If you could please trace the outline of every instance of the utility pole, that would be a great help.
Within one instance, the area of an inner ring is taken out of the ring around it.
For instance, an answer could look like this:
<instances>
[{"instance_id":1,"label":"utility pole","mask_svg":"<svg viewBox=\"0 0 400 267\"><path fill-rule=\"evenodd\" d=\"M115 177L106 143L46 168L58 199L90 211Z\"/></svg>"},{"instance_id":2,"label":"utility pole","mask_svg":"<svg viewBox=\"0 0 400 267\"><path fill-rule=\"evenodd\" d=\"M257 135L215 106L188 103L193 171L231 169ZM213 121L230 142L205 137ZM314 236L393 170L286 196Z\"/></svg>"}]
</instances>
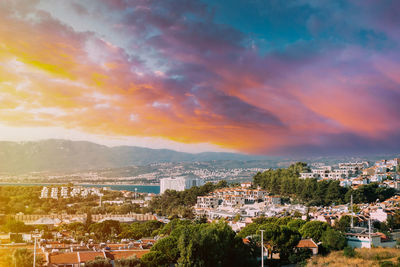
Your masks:
<instances>
[{"instance_id":1,"label":"utility pole","mask_svg":"<svg viewBox=\"0 0 400 267\"><path fill-rule=\"evenodd\" d=\"M371 231L371 218L370 216L368 221L369 227L369 235L370 249L372 246Z\"/></svg>"},{"instance_id":2,"label":"utility pole","mask_svg":"<svg viewBox=\"0 0 400 267\"><path fill-rule=\"evenodd\" d=\"M37 239L39 236L38 229L36 229L33 235L34 239L34 250L33 267L37 266L36 265L36 247Z\"/></svg>"},{"instance_id":3,"label":"utility pole","mask_svg":"<svg viewBox=\"0 0 400 267\"><path fill-rule=\"evenodd\" d=\"M264 230L260 230L261 234L261 267L264 267L264 249L263 238L263 234Z\"/></svg>"},{"instance_id":4,"label":"utility pole","mask_svg":"<svg viewBox=\"0 0 400 267\"><path fill-rule=\"evenodd\" d=\"M353 216L354 218L353 203L353 195L351 195L351 205L350 203L351 207L351 229L354 228L354 221Z\"/></svg>"}]
</instances>

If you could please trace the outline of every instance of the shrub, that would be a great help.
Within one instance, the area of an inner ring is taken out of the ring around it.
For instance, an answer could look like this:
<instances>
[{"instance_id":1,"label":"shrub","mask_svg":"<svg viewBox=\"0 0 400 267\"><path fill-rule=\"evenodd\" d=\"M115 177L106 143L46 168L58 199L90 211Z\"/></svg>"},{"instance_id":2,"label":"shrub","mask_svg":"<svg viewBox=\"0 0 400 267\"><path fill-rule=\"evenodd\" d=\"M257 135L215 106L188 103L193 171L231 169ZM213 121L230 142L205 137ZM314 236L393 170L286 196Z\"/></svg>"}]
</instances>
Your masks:
<instances>
[{"instance_id":1,"label":"shrub","mask_svg":"<svg viewBox=\"0 0 400 267\"><path fill-rule=\"evenodd\" d=\"M344 248L343 253L344 256L350 258L354 258L356 256L356 252L355 252L354 248L348 246Z\"/></svg>"},{"instance_id":2,"label":"shrub","mask_svg":"<svg viewBox=\"0 0 400 267\"><path fill-rule=\"evenodd\" d=\"M394 267L396 266L393 262L389 261L382 261L384 262L380 262L379 265L381 267Z\"/></svg>"}]
</instances>

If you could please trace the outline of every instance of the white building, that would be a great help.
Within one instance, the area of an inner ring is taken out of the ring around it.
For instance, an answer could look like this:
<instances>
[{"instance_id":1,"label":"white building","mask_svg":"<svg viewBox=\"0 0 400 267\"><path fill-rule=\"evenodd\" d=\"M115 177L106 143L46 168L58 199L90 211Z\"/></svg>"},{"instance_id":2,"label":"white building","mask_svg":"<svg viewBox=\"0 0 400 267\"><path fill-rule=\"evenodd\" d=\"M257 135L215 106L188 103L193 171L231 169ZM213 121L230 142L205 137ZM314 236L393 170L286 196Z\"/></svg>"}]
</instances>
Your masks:
<instances>
[{"instance_id":1,"label":"white building","mask_svg":"<svg viewBox=\"0 0 400 267\"><path fill-rule=\"evenodd\" d=\"M43 199L44 198L48 198L48 194L49 190L47 187L43 187L42 189L40 198Z\"/></svg>"},{"instance_id":2,"label":"white building","mask_svg":"<svg viewBox=\"0 0 400 267\"><path fill-rule=\"evenodd\" d=\"M50 197L54 199L58 199L58 189L57 187L53 187L52 189L51 187L51 195Z\"/></svg>"},{"instance_id":3,"label":"white building","mask_svg":"<svg viewBox=\"0 0 400 267\"><path fill-rule=\"evenodd\" d=\"M364 233L346 233L346 237L348 246L355 248L361 248L382 247L395 247L396 243L396 241L387 240L383 239L381 234L377 233L370 233L372 234Z\"/></svg>"},{"instance_id":4,"label":"white building","mask_svg":"<svg viewBox=\"0 0 400 267\"><path fill-rule=\"evenodd\" d=\"M217 197L211 196L198 196L197 198L197 202L196 207L199 208L215 208L218 206L219 202Z\"/></svg>"},{"instance_id":5,"label":"white building","mask_svg":"<svg viewBox=\"0 0 400 267\"><path fill-rule=\"evenodd\" d=\"M372 221L375 221L386 222L389 216L391 216L390 213L381 208L378 208L377 210L370 212L370 216Z\"/></svg>"},{"instance_id":6,"label":"white building","mask_svg":"<svg viewBox=\"0 0 400 267\"><path fill-rule=\"evenodd\" d=\"M68 187L61 187L61 197L64 198L68 198Z\"/></svg>"},{"instance_id":7,"label":"white building","mask_svg":"<svg viewBox=\"0 0 400 267\"><path fill-rule=\"evenodd\" d=\"M318 178L321 176L317 173L307 172L302 172L301 174L300 172L300 177L301 179L314 178Z\"/></svg>"},{"instance_id":8,"label":"white building","mask_svg":"<svg viewBox=\"0 0 400 267\"><path fill-rule=\"evenodd\" d=\"M164 193L167 189L179 191L183 191L190 188L194 186L201 186L204 184L204 180L196 178L186 177L177 177L175 178L168 178L160 179L160 194Z\"/></svg>"}]
</instances>

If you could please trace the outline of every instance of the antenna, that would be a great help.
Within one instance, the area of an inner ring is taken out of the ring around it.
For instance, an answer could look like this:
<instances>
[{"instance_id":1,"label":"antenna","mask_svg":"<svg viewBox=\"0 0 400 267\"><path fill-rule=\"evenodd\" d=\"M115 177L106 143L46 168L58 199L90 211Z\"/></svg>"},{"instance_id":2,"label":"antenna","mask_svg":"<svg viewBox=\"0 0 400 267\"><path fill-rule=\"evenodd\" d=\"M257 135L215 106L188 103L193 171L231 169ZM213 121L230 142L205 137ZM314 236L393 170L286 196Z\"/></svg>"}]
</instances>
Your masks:
<instances>
[{"instance_id":1,"label":"antenna","mask_svg":"<svg viewBox=\"0 0 400 267\"><path fill-rule=\"evenodd\" d=\"M369 225L369 235L370 249L372 244L371 233L371 218L370 216L368 221Z\"/></svg>"},{"instance_id":2,"label":"antenna","mask_svg":"<svg viewBox=\"0 0 400 267\"><path fill-rule=\"evenodd\" d=\"M264 267L264 249L263 238L263 234L264 230L260 230L261 234L261 267Z\"/></svg>"},{"instance_id":3,"label":"antenna","mask_svg":"<svg viewBox=\"0 0 400 267\"><path fill-rule=\"evenodd\" d=\"M350 203L351 207L351 227L350 225L351 229L354 228L354 222L353 215L354 217L353 204L353 195L351 195L351 205Z\"/></svg>"}]
</instances>

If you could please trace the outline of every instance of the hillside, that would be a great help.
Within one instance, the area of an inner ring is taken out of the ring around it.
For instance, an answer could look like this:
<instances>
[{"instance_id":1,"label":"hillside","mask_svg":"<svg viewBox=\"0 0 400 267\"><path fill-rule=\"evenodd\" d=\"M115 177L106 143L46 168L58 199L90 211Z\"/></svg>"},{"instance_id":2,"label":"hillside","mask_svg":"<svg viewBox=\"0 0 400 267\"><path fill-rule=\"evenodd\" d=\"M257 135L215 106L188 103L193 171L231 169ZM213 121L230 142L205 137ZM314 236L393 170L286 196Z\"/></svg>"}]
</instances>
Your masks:
<instances>
[{"instance_id":1,"label":"hillside","mask_svg":"<svg viewBox=\"0 0 400 267\"><path fill-rule=\"evenodd\" d=\"M164 149L152 149L140 147L129 146L109 147L85 141L79 141L57 140L52 139L43 141L29 142L0 142L0 172L11 173L22 173L42 171L69 171L86 170L104 168L115 168L133 165L144 165L153 163L170 162L187 162L200 161L223 160L245 160L266 159L266 157L249 156L241 154L229 153L218 153L210 152L194 154L189 153L185 153Z\"/></svg>"},{"instance_id":2,"label":"hillside","mask_svg":"<svg viewBox=\"0 0 400 267\"><path fill-rule=\"evenodd\" d=\"M400 251L399 249L391 248L374 248L370 249L365 248L361 249L356 249L356 256L353 258L348 258L343 255L343 251L339 251L333 252L326 256L320 255L309 260L307 265L308 267L315 266L328 266L332 267L353 266L377 266L375 267L384 266L398 266L399 263Z\"/></svg>"}]
</instances>

